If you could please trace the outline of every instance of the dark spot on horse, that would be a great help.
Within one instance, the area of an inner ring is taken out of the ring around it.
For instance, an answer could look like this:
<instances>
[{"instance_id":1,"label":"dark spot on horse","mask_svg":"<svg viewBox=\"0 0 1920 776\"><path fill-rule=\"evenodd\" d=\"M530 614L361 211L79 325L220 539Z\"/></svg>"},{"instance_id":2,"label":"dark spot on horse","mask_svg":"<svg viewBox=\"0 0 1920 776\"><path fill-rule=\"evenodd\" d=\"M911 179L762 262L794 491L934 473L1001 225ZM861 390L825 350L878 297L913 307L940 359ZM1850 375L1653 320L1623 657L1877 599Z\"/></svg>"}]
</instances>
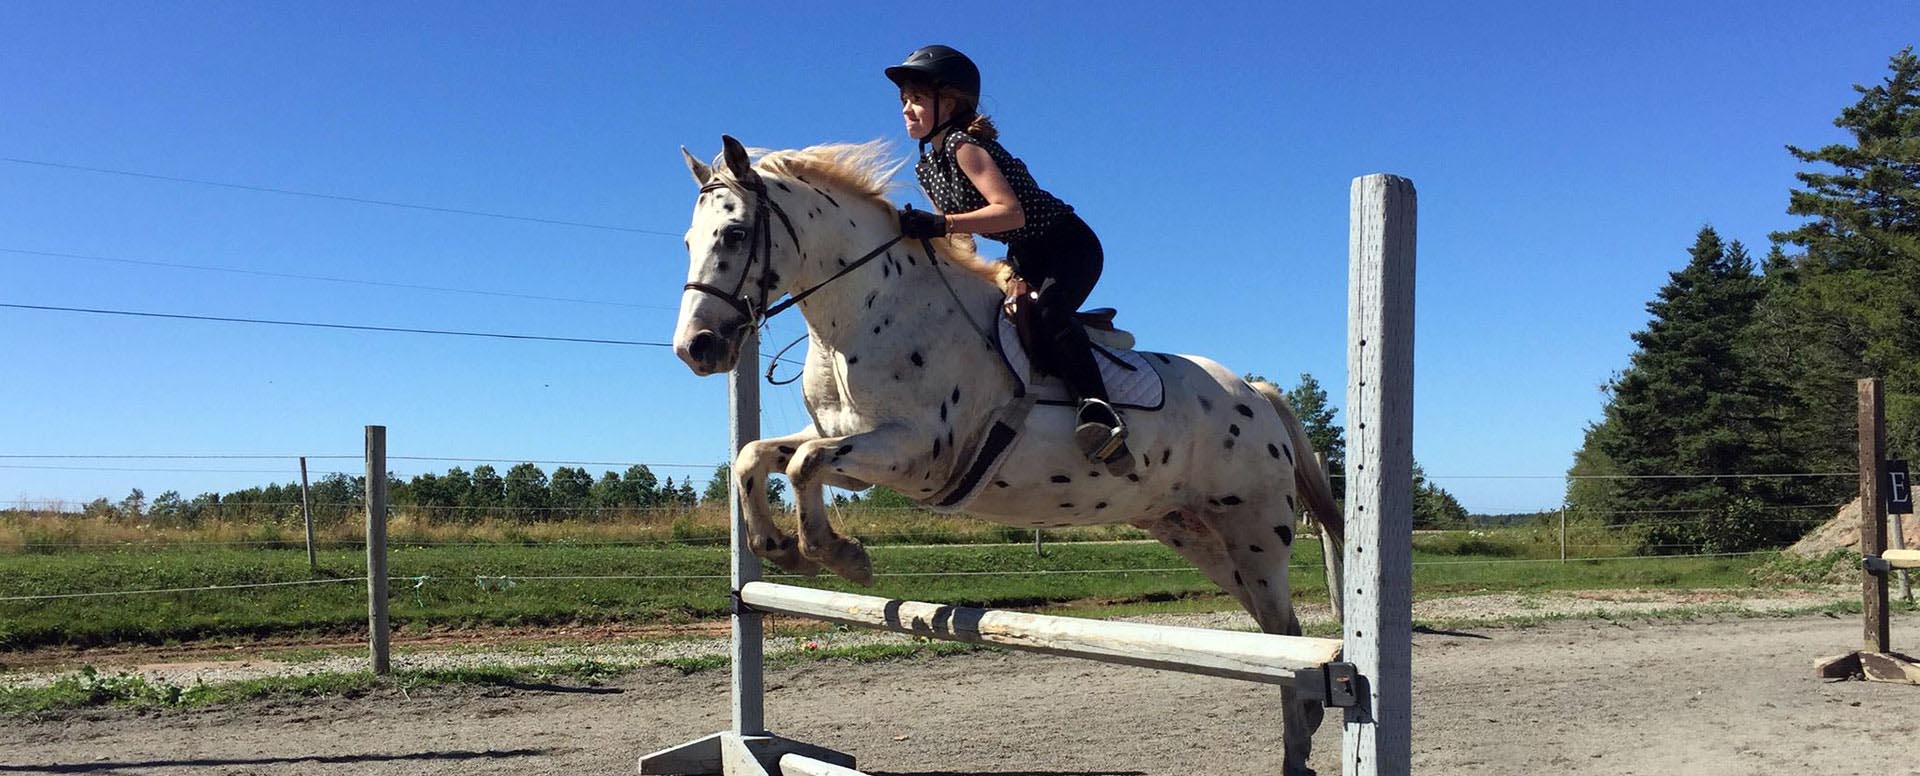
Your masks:
<instances>
[{"instance_id":1,"label":"dark spot on horse","mask_svg":"<svg viewBox=\"0 0 1920 776\"><path fill-rule=\"evenodd\" d=\"M1091 470L1087 473L1090 478L1096 478L1100 476L1100 472Z\"/></svg>"},{"instance_id":2,"label":"dark spot on horse","mask_svg":"<svg viewBox=\"0 0 1920 776\"><path fill-rule=\"evenodd\" d=\"M1220 503L1229 506L1234 506L1243 503L1242 499L1236 495L1228 495L1220 499Z\"/></svg>"},{"instance_id":3,"label":"dark spot on horse","mask_svg":"<svg viewBox=\"0 0 1920 776\"><path fill-rule=\"evenodd\" d=\"M1001 480L997 480L994 484L998 487L1003 488L1007 488L1011 486L1008 482Z\"/></svg>"},{"instance_id":4,"label":"dark spot on horse","mask_svg":"<svg viewBox=\"0 0 1920 776\"><path fill-rule=\"evenodd\" d=\"M1239 571L1234 571L1233 577L1235 584L1238 585L1243 586L1242 576Z\"/></svg>"},{"instance_id":5,"label":"dark spot on horse","mask_svg":"<svg viewBox=\"0 0 1920 776\"><path fill-rule=\"evenodd\" d=\"M957 406L960 395L960 390L957 385L953 390L951 396L951 402Z\"/></svg>"},{"instance_id":6,"label":"dark spot on horse","mask_svg":"<svg viewBox=\"0 0 1920 776\"><path fill-rule=\"evenodd\" d=\"M1221 502L1217 499L1209 497L1208 500L1209 504L1213 506L1220 506Z\"/></svg>"},{"instance_id":7,"label":"dark spot on horse","mask_svg":"<svg viewBox=\"0 0 1920 776\"><path fill-rule=\"evenodd\" d=\"M1283 446L1282 450L1290 464L1294 460L1291 453L1290 448Z\"/></svg>"},{"instance_id":8,"label":"dark spot on horse","mask_svg":"<svg viewBox=\"0 0 1920 776\"><path fill-rule=\"evenodd\" d=\"M813 190L821 196L827 199L828 202L837 208L840 206L837 201L830 195L814 186Z\"/></svg>"},{"instance_id":9,"label":"dark spot on horse","mask_svg":"<svg viewBox=\"0 0 1920 776\"><path fill-rule=\"evenodd\" d=\"M735 208L734 204L730 201L723 204L723 210L729 213L733 212Z\"/></svg>"},{"instance_id":10,"label":"dark spot on horse","mask_svg":"<svg viewBox=\"0 0 1920 776\"><path fill-rule=\"evenodd\" d=\"M1275 527L1275 532L1281 539L1284 544L1290 546L1293 540L1293 529L1285 525L1280 525Z\"/></svg>"},{"instance_id":11,"label":"dark spot on horse","mask_svg":"<svg viewBox=\"0 0 1920 776\"><path fill-rule=\"evenodd\" d=\"M883 269L883 279L890 277L890 270L889 266L883 263L882 267Z\"/></svg>"},{"instance_id":12,"label":"dark spot on horse","mask_svg":"<svg viewBox=\"0 0 1920 776\"><path fill-rule=\"evenodd\" d=\"M1171 545L1177 548L1184 546L1182 542L1178 539L1169 538L1169 541Z\"/></svg>"},{"instance_id":13,"label":"dark spot on horse","mask_svg":"<svg viewBox=\"0 0 1920 776\"><path fill-rule=\"evenodd\" d=\"M1270 456L1276 459L1281 458L1281 453L1278 447L1270 443L1267 447Z\"/></svg>"},{"instance_id":14,"label":"dark spot on horse","mask_svg":"<svg viewBox=\"0 0 1920 776\"><path fill-rule=\"evenodd\" d=\"M907 260L909 264L917 266L917 262L913 254L909 252L907 255Z\"/></svg>"},{"instance_id":15,"label":"dark spot on horse","mask_svg":"<svg viewBox=\"0 0 1920 776\"><path fill-rule=\"evenodd\" d=\"M1253 417L1253 411L1247 405L1241 404L1236 404L1235 408L1238 413L1249 418Z\"/></svg>"},{"instance_id":16,"label":"dark spot on horse","mask_svg":"<svg viewBox=\"0 0 1920 776\"><path fill-rule=\"evenodd\" d=\"M1235 445L1235 439L1229 438L1225 440L1224 445L1226 449L1233 449Z\"/></svg>"},{"instance_id":17,"label":"dark spot on horse","mask_svg":"<svg viewBox=\"0 0 1920 776\"><path fill-rule=\"evenodd\" d=\"M946 441L949 447L953 447L953 430L949 428L946 435Z\"/></svg>"},{"instance_id":18,"label":"dark spot on horse","mask_svg":"<svg viewBox=\"0 0 1920 776\"><path fill-rule=\"evenodd\" d=\"M1294 497L1291 495L1285 496L1289 510L1295 510L1295 504Z\"/></svg>"},{"instance_id":19,"label":"dark spot on horse","mask_svg":"<svg viewBox=\"0 0 1920 776\"><path fill-rule=\"evenodd\" d=\"M1204 396L1198 396L1197 399L1199 404L1204 412L1211 412L1212 404L1210 400Z\"/></svg>"},{"instance_id":20,"label":"dark spot on horse","mask_svg":"<svg viewBox=\"0 0 1920 776\"><path fill-rule=\"evenodd\" d=\"M872 327L871 332L876 335L880 333L881 329L880 325L875 325L877 326Z\"/></svg>"},{"instance_id":21,"label":"dark spot on horse","mask_svg":"<svg viewBox=\"0 0 1920 776\"><path fill-rule=\"evenodd\" d=\"M1241 431L1237 424L1230 424L1229 430L1231 435L1236 436L1236 437L1240 435Z\"/></svg>"},{"instance_id":22,"label":"dark spot on horse","mask_svg":"<svg viewBox=\"0 0 1920 776\"><path fill-rule=\"evenodd\" d=\"M1248 547L1251 552L1256 553L1260 553L1265 552L1263 548L1256 544L1249 544Z\"/></svg>"},{"instance_id":23,"label":"dark spot on horse","mask_svg":"<svg viewBox=\"0 0 1920 776\"><path fill-rule=\"evenodd\" d=\"M1265 588L1269 587L1269 581L1265 578L1258 580L1258 584L1262 587Z\"/></svg>"},{"instance_id":24,"label":"dark spot on horse","mask_svg":"<svg viewBox=\"0 0 1920 776\"><path fill-rule=\"evenodd\" d=\"M1168 448L1163 450L1163 453L1159 462L1163 465L1167 464L1170 458L1171 450Z\"/></svg>"},{"instance_id":25,"label":"dark spot on horse","mask_svg":"<svg viewBox=\"0 0 1920 776\"><path fill-rule=\"evenodd\" d=\"M850 366L856 364L858 361L858 357L854 355L848 355L846 358L846 363Z\"/></svg>"},{"instance_id":26,"label":"dark spot on horse","mask_svg":"<svg viewBox=\"0 0 1920 776\"><path fill-rule=\"evenodd\" d=\"M1170 359L1164 354L1159 353L1155 353L1151 355L1153 355L1164 364L1171 364Z\"/></svg>"},{"instance_id":27,"label":"dark spot on horse","mask_svg":"<svg viewBox=\"0 0 1920 776\"><path fill-rule=\"evenodd\" d=\"M948 418L948 405L943 402L940 406L939 417L942 422L946 422Z\"/></svg>"},{"instance_id":28,"label":"dark spot on horse","mask_svg":"<svg viewBox=\"0 0 1920 776\"><path fill-rule=\"evenodd\" d=\"M1064 502L1059 505L1059 508L1065 509L1069 509L1074 508L1074 504L1070 502Z\"/></svg>"},{"instance_id":29,"label":"dark spot on horse","mask_svg":"<svg viewBox=\"0 0 1920 776\"><path fill-rule=\"evenodd\" d=\"M853 219L849 219L848 223L850 227L857 228L857 223Z\"/></svg>"},{"instance_id":30,"label":"dark spot on horse","mask_svg":"<svg viewBox=\"0 0 1920 776\"><path fill-rule=\"evenodd\" d=\"M785 184L784 182L776 181L775 185L783 191L791 193L792 189Z\"/></svg>"},{"instance_id":31,"label":"dark spot on horse","mask_svg":"<svg viewBox=\"0 0 1920 776\"><path fill-rule=\"evenodd\" d=\"M942 439L936 438L933 442L933 451L932 453L933 457L937 458L941 455L942 449Z\"/></svg>"},{"instance_id":32,"label":"dark spot on horse","mask_svg":"<svg viewBox=\"0 0 1920 776\"><path fill-rule=\"evenodd\" d=\"M836 259L838 266L845 267L847 263L844 257ZM869 306L871 305L871 295L868 302Z\"/></svg>"},{"instance_id":33,"label":"dark spot on horse","mask_svg":"<svg viewBox=\"0 0 1920 776\"><path fill-rule=\"evenodd\" d=\"M871 308L877 297L877 291L873 292L870 292L865 299L864 306L868 308ZM842 264L844 264L844 259L842 259Z\"/></svg>"},{"instance_id":34,"label":"dark spot on horse","mask_svg":"<svg viewBox=\"0 0 1920 776\"><path fill-rule=\"evenodd\" d=\"M750 494L753 490L754 486L754 482L751 480L743 480L741 484L743 492Z\"/></svg>"},{"instance_id":35,"label":"dark spot on horse","mask_svg":"<svg viewBox=\"0 0 1920 776\"><path fill-rule=\"evenodd\" d=\"M1139 475L1130 473L1126 477L1129 481L1134 482L1139 482L1140 480Z\"/></svg>"},{"instance_id":36,"label":"dark spot on horse","mask_svg":"<svg viewBox=\"0 0 1920 776\"><path fill-rule=\"evenodd\" d=\"M923 493L932 492L933 488L929 487L921 488L919 491Z\"/></svg>"},{"instance_id":37,"label":"dark spot on horse","mask_svg":"<svg viewBox=\"0 0 1920 776\"><path fill-rule=\"evenodd\" d=\"M835 450L835 455L843 456L853 451L855 447L850 444L845 444Z\"/></svg>"},{"instance_id":38,"label":"dark spot on horse","mask_svg":"<svg viewBox=\"0 0 1920 776\"><path fill-rule=\"evenodd\" d=\"M771 537L763 537L759 543L760 549L764 552L771 552L778 548L778 543Z\"/></svg>"},{"instance_id":39,"label":"dark spot on horse","mask_svg":"<svg viewBox=\"0 0 1920 776\"><path fill-rule=\"evenodd\" d=\"M1060 484L1071 483L1071 478L1066 475L1054 475L1050 477L1050 482Z\"/></svg>"},{"instance_id":40,"label":"dark spot on horse","mask_svg":"<svg viewBox=\"0 0 1920 776\"><path fill-rule=\"evenodd\" d=\"M910 361L917 367L924 367L925 362L924 358L921 353L917 351L913 351L910 355Z\"/></svg>"},{"instance_id":41,"label":"dark spot on horse","mask_svg":"<svg viewBox=\"0 0 1920 776\"><path fill-rule=\"evenodd\" d=\"M1099 502L1095 504L1095 509L1103 509L1107 508L1108 504L1107 502Z\"/></svg>"},{"instance_id":42,"label":"dark spot on horse","mask_svg":"<svg viewBox=\"0 0 1920 776\"><path fill-rule=\"evenodd\" d=\"M793 447L785 445L782 445L777 447L778 452L789 455L793 454L797 450Z\"/></svg>"}]
</instances>

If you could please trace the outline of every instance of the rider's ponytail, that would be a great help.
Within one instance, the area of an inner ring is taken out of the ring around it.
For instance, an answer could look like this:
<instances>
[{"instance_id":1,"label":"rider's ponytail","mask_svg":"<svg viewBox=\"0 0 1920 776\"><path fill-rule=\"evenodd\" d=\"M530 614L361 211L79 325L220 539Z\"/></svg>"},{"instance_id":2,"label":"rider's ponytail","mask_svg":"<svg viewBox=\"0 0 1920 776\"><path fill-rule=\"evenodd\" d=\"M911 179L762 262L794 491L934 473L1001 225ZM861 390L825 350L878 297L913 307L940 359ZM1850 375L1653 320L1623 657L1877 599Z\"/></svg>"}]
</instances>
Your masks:
<instances>
[{"instance_id":1,"label":"rider's ponytail","mask_svg":"<svg viewBox=\"0 0 1920 776\"><path fill-rule=\"evenodd\" d=\"M964 125L966 134L982 140L997 140L998 130L990 117L977 112L977 98L970 95L948 92L956 98L956 110L960 115L969 117Z\"/></svg>"}]
</instances>

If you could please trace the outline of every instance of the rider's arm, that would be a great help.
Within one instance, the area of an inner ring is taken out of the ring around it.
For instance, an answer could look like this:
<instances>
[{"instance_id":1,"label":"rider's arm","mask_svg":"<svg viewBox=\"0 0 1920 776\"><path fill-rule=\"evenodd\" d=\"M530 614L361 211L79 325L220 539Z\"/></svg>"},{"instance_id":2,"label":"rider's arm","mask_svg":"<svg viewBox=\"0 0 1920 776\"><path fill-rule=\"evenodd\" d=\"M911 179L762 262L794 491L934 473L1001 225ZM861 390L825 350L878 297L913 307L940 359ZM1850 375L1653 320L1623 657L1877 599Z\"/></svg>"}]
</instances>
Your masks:
<instances>
[{"instance_id":1,"label":"rider's arm","mask_svg":"<svg viewBox=\"0 0 1920 776\"><path fill-rule=\"evenodd\" d=\"M986 206L969 212L946 215L949 231L955 233L996 233L1018 229L1025 224L1024 213L1013 191L996 164L985 150L972 143L958 143L954 153L959 166L987 202Z\"/></svg>"}]
</instances>

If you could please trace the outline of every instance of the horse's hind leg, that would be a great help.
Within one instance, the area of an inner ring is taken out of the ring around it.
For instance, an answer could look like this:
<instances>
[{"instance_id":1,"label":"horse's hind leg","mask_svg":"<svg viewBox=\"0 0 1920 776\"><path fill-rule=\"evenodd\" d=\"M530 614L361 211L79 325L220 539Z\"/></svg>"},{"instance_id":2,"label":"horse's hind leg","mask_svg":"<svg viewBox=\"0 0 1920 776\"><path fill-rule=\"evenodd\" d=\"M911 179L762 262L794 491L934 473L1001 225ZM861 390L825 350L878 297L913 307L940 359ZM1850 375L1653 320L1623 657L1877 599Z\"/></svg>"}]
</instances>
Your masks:
<instances>
[{"instance_id":1,"label":"horse's hind leg","mask_svg":"<svg viewBox=\"0 0 1920 776\"><path fill-rule=\"evenodd\" d=\"M1263 632L1299 636L1302 631L1290 601L1290 588L1286 572L1291 552L1293 529L1291 513L1272 509L1273 519L1261 520L1263 511L1247 503L1216 507L1210 512L1173 511L1159 517L1132 522L1192 562L1216 584L1233 595L1255 619ZM1289 776L1314 773L1306 765L1314 733L1323 721L1324 709L1316 702L1302 700L1292 685L1282 685L1285 773Z\"/></svg>"},{"instance_id":2,"label":"horse's hind leg","mask_svg":"<svg viewBox=\"0 0 1920 776\"><path fill-rule=\"evenodd\" d=\"M741 494L748 534L748 544L753 552L787 571L805 574L816 574L820 566L803 556L794 537L782 533L771 518L772 509L767 490L768 475L776 469L784 470L801 445L818 437L814 428L810 426L803 431L786 436L755 441L744 445L734 463L733 470Z\"/></svg>"},{"instance_id":3,"label":"horse's hind leg","mask_svg":"<svg viewBox=\"0 0 1920 776\"><path fill-rule=\"evenodd\" d=\"M1291 508L1283 504L1266 507L1250 502L1242 504L1226 504L1205 515L1224 547L1233 568L1230 582L1243 592L1242 600L1265 633L1299 636L1302 630L1290 598L1288 565L1292 552L1295 519ZM1284 724L1284 774L1313 774L1307 763L1313 735L1323 720L1324 710L1318 702L1302 700L1294 685L1282 685ZM1287 498L1285 493L1274 493L1273 499Z\"/></svg>"}]
</instances>

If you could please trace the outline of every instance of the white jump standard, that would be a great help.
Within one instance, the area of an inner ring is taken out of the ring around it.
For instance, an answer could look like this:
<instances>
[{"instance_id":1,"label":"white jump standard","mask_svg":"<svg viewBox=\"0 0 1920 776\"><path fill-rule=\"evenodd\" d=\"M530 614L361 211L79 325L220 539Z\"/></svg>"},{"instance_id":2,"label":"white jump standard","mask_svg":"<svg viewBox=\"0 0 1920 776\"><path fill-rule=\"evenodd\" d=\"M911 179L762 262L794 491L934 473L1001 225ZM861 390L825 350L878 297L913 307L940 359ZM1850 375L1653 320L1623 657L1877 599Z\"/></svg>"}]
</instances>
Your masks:
<instances>
[{"instance_id":1,"label":"white jump standard","mask_svg":"<svg viewBox=\"0 0 1920 776\"><path fill-rule=\"evenodd\" d=\"M859 162L862 146L772 153L755 165L741 145L726 137L724 157L712 166L686 159L701 190L687 241L692 260L675 349L697 374L729 371L733 400L733 729L640 758L640 774L852 775L853 757L770 734L763 715L761 617L771 612L910 634L1273 684L1282 688L1286 772L1302 775L1312 734L1327 707L1344 709L1343 774L1405 774L1410 748L1411 345L1414 194L1409 181L1379 174L1354 181L1348 438L1354 441L1347 510L1354 541L1342 542L1342 518L1299 422L1274 386L1244 380L1204 357L1151 353L1144 372L1164 380L1164 401L1129 417L1141 457L1137 475L1105 477L1076 460L1064 411L1046 406L1010 414L1005 397L1026 397L1019 368L999 369L994 339L966 313L998 308L999 290L968 272L966 255L920 246L899 246L877 167ZM823 484L862 488L871 482L1010 526L1127 522L1146 529L1196 565L1252 613L1264 632L1244 633L1100 621L914 602L761 582L761 559L798 572L824 567L860 583L872 578L871 565L858 541L834 533L819 494ZM796 304L807 318L811 338L803 390L814 424L795 434L759 441L756 323ZM1337 586L1347 622L1344 640L1300 637L1285 575L1299 508L1325 516L1326 549L1350 571ZM767 474L780 469L792 482L801 529L796 541L772 524L763 493ZM989 454L1000 432L1025 435Z\"/></svg>"}]
</instances>

